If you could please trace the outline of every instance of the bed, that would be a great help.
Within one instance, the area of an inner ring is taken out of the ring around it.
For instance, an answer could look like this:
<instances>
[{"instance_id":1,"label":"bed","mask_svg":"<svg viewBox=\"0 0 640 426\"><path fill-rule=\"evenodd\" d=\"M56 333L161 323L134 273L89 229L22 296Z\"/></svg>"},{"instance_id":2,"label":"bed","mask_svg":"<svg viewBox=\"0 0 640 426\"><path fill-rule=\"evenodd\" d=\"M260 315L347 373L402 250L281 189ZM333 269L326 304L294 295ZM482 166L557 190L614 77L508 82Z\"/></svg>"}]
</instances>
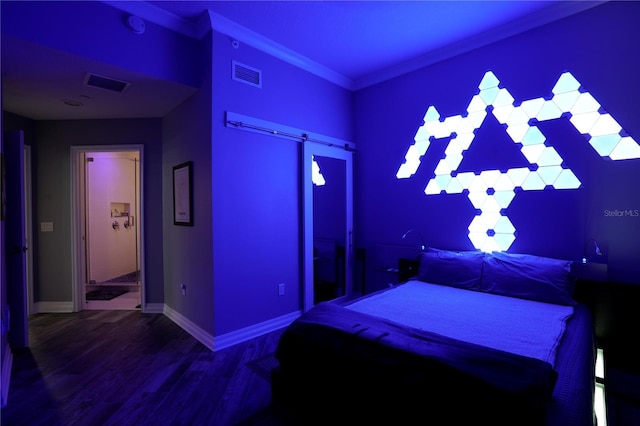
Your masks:
<instances>
[{"instance_id":1,"label":"bed","mask_svg":"<svg viewBox=\"0 0 640 426\"><path fill-rule=\"evenodd\" d=\"M395 424L472 425L477 424L508 425L583 426L596 424L593 408L595 380L596 343L592 317L588 308L573 298L575 280L569 261L530 255L499 252L454 251L429 248L418 258L418 274L401 284L345 303L322 302L303 314L284 330L276 350L277 365L272 371L272 406L292 424Z\"/></svg>"}]
</instances>

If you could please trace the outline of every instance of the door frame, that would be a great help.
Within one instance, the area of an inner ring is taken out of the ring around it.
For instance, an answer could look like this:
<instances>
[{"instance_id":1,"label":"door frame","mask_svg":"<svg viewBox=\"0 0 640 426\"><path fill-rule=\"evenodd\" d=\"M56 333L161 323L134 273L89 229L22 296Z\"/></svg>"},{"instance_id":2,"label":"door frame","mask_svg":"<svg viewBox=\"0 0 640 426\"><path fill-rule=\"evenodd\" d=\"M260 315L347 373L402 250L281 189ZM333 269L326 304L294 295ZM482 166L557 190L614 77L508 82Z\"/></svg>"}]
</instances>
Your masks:
<instances>
[{"instance_id":1,"label":"door frame","mask_svg":"<svg viewBox=\"0 0 640 426\"><path fill-rule=\"evenodd\" d=\"M138 255L140 259L139 266L140 270L139 279L140 283L141 311L145 312L146 303L145 288L145 271L144 202L144 146L140 144L130 145L99 145L71 146L71 216L72 266L72 292L73 312L83 311L83 286L86 273L86 229L85 225L86 213L84 206L84 154L95 152L126 152L137 151L139 155L139 217L135 219L139 232Z\"/></svg>"},{"instance_id":2,"label":"door frame","mask_svg":"<svg viewBox=\"0 0 640 426\"><path fill-rule=\"evenodd\" d=\"M350 298L353 292L353 270L354 258L353 235L353 151L337 146L305 141L303 145L302 153L303 192L304 196L303 205L303 262L304 266L303 307L305 312L314 306L314 255L313 250L314 222L312 168L313 159L314 155L344 160L346 167L345 191L346 203L345 213L346 225L344 232L345 250L345 293L341 298Z\"/></svg>"}]
</instances>

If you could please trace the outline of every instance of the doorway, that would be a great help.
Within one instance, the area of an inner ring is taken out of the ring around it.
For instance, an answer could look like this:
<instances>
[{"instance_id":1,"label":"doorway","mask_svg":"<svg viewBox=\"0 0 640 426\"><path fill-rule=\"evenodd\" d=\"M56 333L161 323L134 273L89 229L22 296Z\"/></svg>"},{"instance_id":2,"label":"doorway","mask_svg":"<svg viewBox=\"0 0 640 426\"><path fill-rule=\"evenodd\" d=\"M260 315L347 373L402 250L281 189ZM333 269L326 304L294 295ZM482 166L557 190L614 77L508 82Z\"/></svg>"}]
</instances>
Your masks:
<instances>
[{"instance_id":1,"label":"doorway","mask_svg":"<svg viewBox=\"0 0 640 426\"><path fill-rule=\"evenodd\" d=\"M74 243L75 256L74 303L75 310L126 310L141 309L144 300L142 240L142 209L141 202L142 184L141 179L142 152L141 147L118 147L74 148L72 152L75 173L73 175L75 194L73 198L75 202L73 213L77 216L73 223L76 224Z\"/></svg>"}]
</instances>

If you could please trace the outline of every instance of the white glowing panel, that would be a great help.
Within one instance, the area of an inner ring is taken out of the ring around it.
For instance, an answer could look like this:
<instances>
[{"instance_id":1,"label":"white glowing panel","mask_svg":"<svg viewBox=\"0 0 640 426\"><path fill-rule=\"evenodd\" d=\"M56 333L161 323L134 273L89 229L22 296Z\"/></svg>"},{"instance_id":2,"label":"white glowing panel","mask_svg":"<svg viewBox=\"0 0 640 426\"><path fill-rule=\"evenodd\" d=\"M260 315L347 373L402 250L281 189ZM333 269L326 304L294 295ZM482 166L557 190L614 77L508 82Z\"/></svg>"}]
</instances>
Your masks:
<instances>
[{"instance_id":1,"label":"white glowing panel","mask_svg":"<svg viewBox=\"0 0 640 426\"><path fill-rule=\"evenodd\" d=\"M548 187L559 190L578 189L582 183L570 168L566 167L563 159L534 123L566 117L575 129L586 136L589 146L602 157L615 161L640 158L640 145L631 137L622 135L623 129L611 115L602 111L600 104L589 92L580 91L581 83L569 72L563 73L553 87L551 99L537 98L516 103L514 98L507 89L499 86L501 81L490 70L483 77L478 87L479 92L473 96L466 110L467 114L441 118L435 106L429 106L424 116L423 125L418 128L414 139L415 143L408 148L404 163L400 165L396 175L398 179L410 178L415 174L433 139L451 138L443 156L438 163L424 190L426 195L453 194L462 193L465 189L472 205L480 211L468 227L469 239L476 248L487 252L507 250L515 240L515 228L504 212L514 198L516 188L526 191L539 191ZM506 133L530 164L530 168L522 167L509 169L505 172L494 170L483 171L478 175L468 172L459 173L458 169L464 157L464 152L471 148L476 129L480 128L488 113L492 113L499 123L506 125Z\"/></svg>"}]
</instances>

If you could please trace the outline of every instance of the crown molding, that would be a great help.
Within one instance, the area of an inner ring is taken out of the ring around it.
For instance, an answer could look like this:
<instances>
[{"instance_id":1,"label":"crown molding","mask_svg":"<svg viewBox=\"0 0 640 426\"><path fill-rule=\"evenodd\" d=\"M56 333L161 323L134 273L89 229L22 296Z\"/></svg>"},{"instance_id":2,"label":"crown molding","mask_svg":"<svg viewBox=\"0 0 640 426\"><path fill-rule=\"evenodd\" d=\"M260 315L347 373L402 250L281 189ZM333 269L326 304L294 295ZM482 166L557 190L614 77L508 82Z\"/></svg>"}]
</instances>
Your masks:
<instances>
[{"instance_id":1,"label":"crown molding","mask_svg":"<svg viewBox=\"0 0 640 426\"><path fill-rule=\"evenodd\" d=\"M353 90L354 82L350 79L294 51L237 23L209 10L209 15L212 29L221 33L229 36L238 41L246 44L293 65L349 90Z\"/></svg>"},{"instance_id":2,"label":"crown molding","mask_svg":"<svg viewBox=\"0 0 640 426\"><path fill-rule=\"evenodd\" d=\"M282 45L208 9L203 14L198 21L194 23L144 1L135 1L131 2L103 0L103 3L151 22L168 29L195 39L202 39L209 31L214 30L231 37L238 41L255 48L349 90L353 90L354 84L352 80Z\"/></svg>"},{"instance_id":3,"label":"crown molding","mask_svg":"<svg viewBox=\"0 0 640 426\"><path fill-rule=\"evenodd\" d=\"M550 8L545 9L468 39L463 40L433 51L426 55L388 67L353 80L233 21L207 9L196 23L191 22L144 1L117 1L102 1L113 7L140 17L161 26L192 38L201 39L210 31L214 30L302 69L348 90L356 91L385 81L507 38L603 4L611 0L583 1L560 1Z\"/></svg>"}]
</instances>

